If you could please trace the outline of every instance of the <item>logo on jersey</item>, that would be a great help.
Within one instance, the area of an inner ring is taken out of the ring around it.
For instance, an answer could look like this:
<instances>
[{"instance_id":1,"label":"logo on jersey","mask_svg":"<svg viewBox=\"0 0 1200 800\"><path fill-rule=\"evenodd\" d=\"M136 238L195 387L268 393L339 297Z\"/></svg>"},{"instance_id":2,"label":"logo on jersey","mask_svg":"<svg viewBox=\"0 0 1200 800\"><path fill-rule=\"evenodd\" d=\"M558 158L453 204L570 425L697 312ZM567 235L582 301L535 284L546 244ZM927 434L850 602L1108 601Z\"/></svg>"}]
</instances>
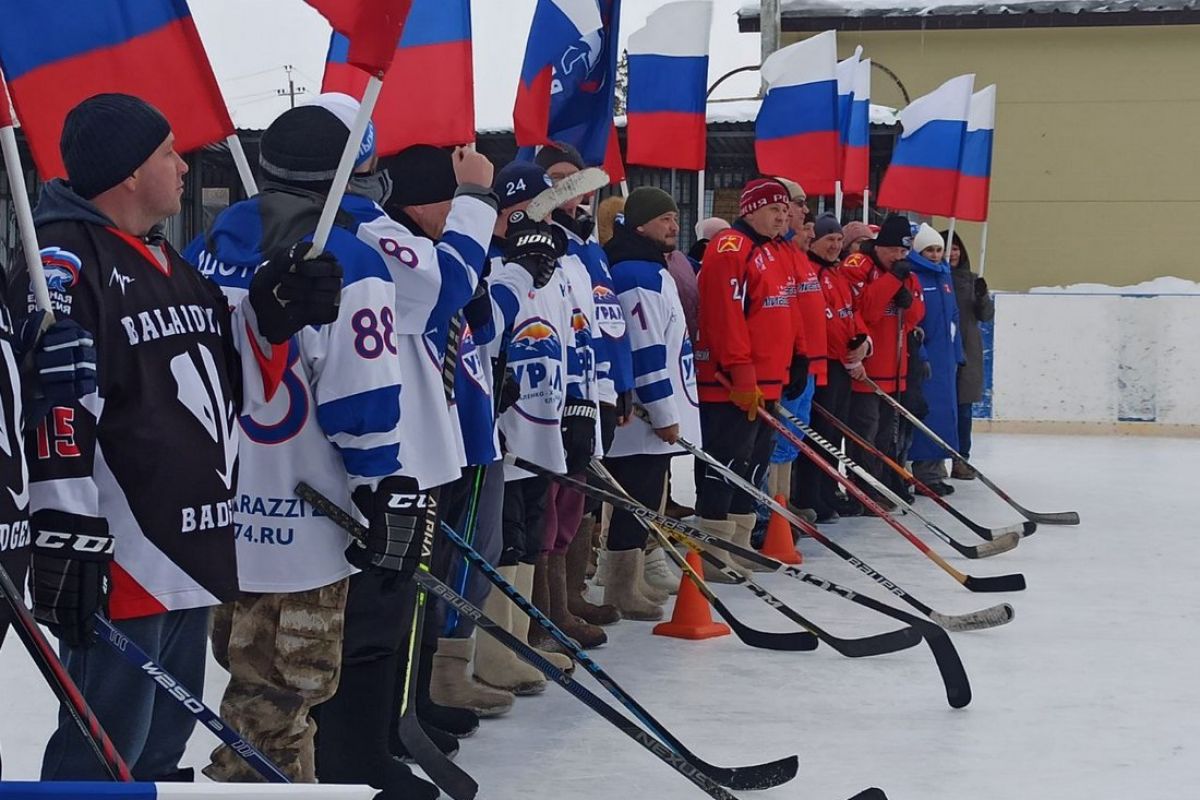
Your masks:
<instances>
[{"instance_id":1,"label":"logo on jersey","mask_svg":"<svg viewBox=\"0 0 1200 800\"><path fill-rule=\"evenodd\" d=\"M306 422L309 411L309 399L303 383L294 368L299 359L299 350L294 341L289 341L286 364L282 372L275 377L269 360L257 351L257 345L253 345L264 380L264 400L249 397L244 404L245 413L239 418L242 428L252 441L262 444L273 445L290 440L300 432ZM275 421L264 422L263 418Z\"/></svg>"},{"instance_id":2,"label":"logo on jersey","mask_svg":"<svg viewBox=\"0 0 1200 800\"><path fill-rule=\"evenodd\" d=\"M694 352L690 339L685 333L681 345L679 359L680 374L685 396L690 404L694 407L699 408Z\"/></svg>"},{"instance_id":3,"label":"logo on jersey","mask_svg":"<svg viewBox=\"0 0 1200 800\"><path fill-rule=\"evenodd\" d=\"M540 318L533 318L526 321L515 330L509 346L509 366L520 388L520 397L513 408L523 417L539 424L558 425L563 399L563 346L559 334L549 322Z\"/></svg>"},{"instance_id":4,"label":"logo on jersey","mask_svg":"<svg viewBox=\"0 0 1200 800\"><path fill-rule=\"evenodd\" d=\"M728 234L717 241L717 253L739 252L741 244L741 237L735 234Z\"/></svg>"},{"instance_id":5,"label":"logo on jersey","mask_svg":"<svg viewBox=\"0 0 1200 800\"><path fill-rule=\"evenodd\" d=\"M485 394L490 396L491 392L483 367L482 359L487 357L483 350L475 344L472 331L468 325L464 323L461 332L459 350L459 364L464 375Z\"/></svg>"},{"instance_id":6,"label":"logo on jersey","mask_svg":"<svg viewBox=\"0 0 1200 800\"><path fill-rule=\"evenodd\" d=\"M626 329L626 322L616 292L604 285L596 284L593 289L595 313L600 329L607 338L618 339L625 335Z\"/></svg>"},{"instance_id":7,"label":"logo on jersey","mask_svg":"<svg viewBox=\"0 0 1200 800\"><path fill-rule=\"evenodd\" d=\"M63 292L68 290L78 282L80 272L82 264L81 259L73 253L58 247L48 247L40 250L43 269L49 290Z\"/></svg>"},{"instance_id":8,"label":"logo on jersey","mask_svg":"<svg viewBox=\"0 0 1200 800\"><path fill-rule=\"evenodd\" d=\"M170 369L177 385L177 399L192 414L222 453L223 469L217 467L216 472L226 489L231 489L235 471L238 444L236 411L233 402L225 398L219 372L212 354L207 346L201 344L196 346L199 358L192 352L179 354L171 360Z\"/></svg>"},{"instance_id":9,"label":"logo on jersey","mask_svg":"<svg viewBox=\"0 0 1200 800\"><path fill-rule=\"evenodd\" d=\"M123 275L114 267L110 277L109 285L117 285L120 289L123 296L125 295L126 287L134 282L134 278Z\"/></svg>"}]
</instances>

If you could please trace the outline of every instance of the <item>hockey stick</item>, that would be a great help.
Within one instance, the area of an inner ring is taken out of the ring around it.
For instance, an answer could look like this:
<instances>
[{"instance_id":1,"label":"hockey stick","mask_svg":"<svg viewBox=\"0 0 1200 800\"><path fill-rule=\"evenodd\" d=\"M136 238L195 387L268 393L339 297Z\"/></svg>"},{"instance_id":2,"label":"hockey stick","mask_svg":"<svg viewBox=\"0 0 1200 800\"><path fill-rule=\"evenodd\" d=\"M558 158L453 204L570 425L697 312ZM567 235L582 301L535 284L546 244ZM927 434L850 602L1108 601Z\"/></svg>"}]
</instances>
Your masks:
<instances>
[{"instance_id":1,"label":"hockey stick","mask_svg":"<svg viewBox=\"0 0 1200 800\"><path fill-rule=\"evenodd\" d=\"M506 580L479 554L467 545L456 532L443 524L443 532L510 600L542 627L566 650L566 654L583 667L644 725L681 757L686 759L719 783L734 789L765 789L791 781L798 769L798 758L793 755L770 763L729 768L714 766L696 756L621 687L580 647Z\"/></svg>"},{"instance_id":2,"label":"hockey stick","mask_svg":"<svg viewBox=\"0 0 1200 800\"><path fill-rule=\"evenodd\" d=\"M477 465L470 468L474 471L474 479L468 504L466 519L464 521L464 533L467 543L473 542L476 530L478 507L486 470L483 466ZM449 638L457 628L459 621L457 611L451 607L447 612L442 634ZM465 596L470 572L468 563L464 561L458 575L455 588L459 594Z\"/></svg>"},{"instance_id":3,"label":"hockey stick","mask_svg":"<svg viewBox=\"0 0 1200 800\"><path fill-rule=\"evenodd\" d=\"M1020 535L1014 532L994 539L981 545L969 545L959 542L926 517L916 508L905 501L868 471L855 462L843 451L824 438L780 404L776 410L783 421L793 426L835 458L843 465L900 509L912 514L923 523L927 530L965 556L974 559L988 557L1012 550L1019 544ZM843 486L853 481L843 480Z\"/></svg>"},{"instance_id":4,"label":"hockey stick","mask_svg":"<svg viewBox=\"0 0 1200 800\"><path fill-rule=\"evenodd\" d=\"M844 477L790 430L764 408L760 408L758 416L793 444L798 450L846 488L852 496L901 535L929 559L967 589L974 592L1003 592L1025 590L1024 576L1019 574L979 577L964 574L945 561L941 556L889 514L873 499L852 481ZM789 510L762 492L760 499L770 498L769 506L790 521ZM818 541L828 547L833 541L823 536Z\"/></svg>"},{"instance_id":5,"label":"hockey stick","mask_svg":"<svg viewBox=\"0 0 1200 800\"><path fill-rule=\"evenodd\" d=\"M130 782L134 780L129 768L42 632L34 618L23 602L24 593L16 587L5 569L0 564L0 590L12 613L13 627L49 686L75 723L83 737L113 781Z\"/></svg>"},{"instance_id":6,"label":"hockey stick","mask_svg":"<svg viewBox=\"0 0 1200 800\"><path fill-rule=\"evenodd\" d=\"M761 600L785 616L808 630L817 639L825 642L842 655L849 657L864 657L899 651L919 644L922 637L913 627L907 627L883 634L855 639L843 639L830 634L791 608L757 584L693 541L673 531L665 531L667 535L684 544L733 582L744 586ZM718 601L699 575L694 574L687 563L666 540L662 528L638 515L637 520L657 537L661 546L672 555L677 565L688 566L687 573L705 596L715 607ZM623 496L634 502L598 461L593 461L593 470ZM722 613L727 622L732 619Z\"/></svg>"},{"instance_id":7,"label":"hockey stick","mask_svg":"<svg viewBox=\"0 0 1200 800\"><path fill-rule=\"evenodd\" d=\"M426 499L421 555L417 569L418 585L414 587L415 595L408 641L408 660L403 681L398 735L406 750L432 781L443 791L455 800L473 800L478 791L478 784L471 776L451 761L430 739L421 725L416 708L418 650L422 635L428 597L419 576L429 575L433 548L433 540L439 516L438 493L436 489L423 494ZM359 526L359 539L365 537L365 530Z\"/></svg>"},{"instance_id":8,"label":"hockey stick","mask_svg":"<svg viewBox=\"0 0 1200 800\"><path fill-rule=\"evenodd\" d=\"M93 629L97 636L122 655L129 663L156 683L162 691L173 699L198 721L213 732L266 781L274 783L290 783L289 778L265 755L234 730L177 679L162 668L137 644L115 627L111 621L97 613L92 616Z\"/></svg>"},{"instance_id":9,"label":"hockey stick","mask_svg":"<svg viewBox=\"0 0 1200 800\"><path fill-rule=\"evenodd\" d=\"M846 423L817 403L812 406L845 436L867 452L878 458L918 491L945 510L982 538L989 540L993 540L1014 532L1023 537L1033 534L1037 528L1037 523L1029 521L998 528L988 528L978 524L967 517L888 455L880 451L856 432Z\"/></svg>"},{"instance_id":10,"label":"hockey stick","mask_svg":"<svg viewBox=\"0 0 1200 800\"><path fill-rule=\"evenodd\" d=\"M1059 525L1076 525L1080 523L1079 513L1073 511L1061 512L1036 512L1028 510L1015 501L958 452L950 446L919 419L901 405L897 403L872 380L864 375L864 381L877 394L882 397L904 415L920 430L936 444L944 449L949 455L972 467L980 480L1003 500L1028 520L1042 524Z\"/></svg>"},{"instance_id":11,"label":"hockey stick","mask_svg":"<svg viewBox=\"0 0 1200 800\"><path fill-rule=\"evenodd\" d=\"M819 640L812 632L772 633L753 629L741 622L728 608L670 543L658 527L640 517L635 517L639 523L659 544L663 550L691 581L702 595L728 624L742 642L754 648L793 651L810 651L818 648ZM632 501L633 499L600 462L594 459L591 464L592 471L614 491Z\"/></svg>"},{"instance_id":12,"label":"hockey stick","mask_svg":"<svg viewBox=\"0 0 1200 800\"><path fill-rule=\"evenodd\" d=\"M601 168L590 167L562 179L533 198L525 209L525 214L531 219L539 222L543 221L556 209L571 200L603 188L609 184L609 177Z\"/></svg>"},{"instance_id":13,"label":"hockey stick","mask_svg":"<svg viewBox=\"0 0 1200 800\"><path fill-rule=\"evenodd\" d=\"M710 796L719 800L733 800L734 796L728 792L701 767L697 766L630 720L546 659L535 650L486 616L478 609L428 572L418 570L413 576L420 585L473 621L478 628L491 636L591 708L632 739L686 777ZM304 482L296 486L296 493L353 536L362 536L364 529L360 523L327 498ZM460 548L467 559L480 568L515 602L534 607L502 578L471 548L455 534L446 533ZM579 663L590 671L592 666L604 674L584 653L580 653ZM790 764L793 777L798 767L798 759L794 756L784 760Z\"/></svg>"},{"instance_id":14,"label":"hockey stick","mask_svg":"<svg viewBox=\"0 0 1200 800\"><path fill-rule=\"evenodd\" d=\"M556 474L523 459L510 455L505 458L507 463L533 473L541 475L578 490L681 535L688 539L735 555L797 580L836 594L850 601L898 620L917 629L926 640L938 666L950 705L957 708L967 705L971 698L970 685L961 661L946 631L942 627L864 595L763 555L755 550L743 547L681 521L656 512L613 493L567 476ZM942 619L970 627L988 627L1004 623L977 619L980 614L957 617L937 616Z\"/></svg>"}]
</instances>

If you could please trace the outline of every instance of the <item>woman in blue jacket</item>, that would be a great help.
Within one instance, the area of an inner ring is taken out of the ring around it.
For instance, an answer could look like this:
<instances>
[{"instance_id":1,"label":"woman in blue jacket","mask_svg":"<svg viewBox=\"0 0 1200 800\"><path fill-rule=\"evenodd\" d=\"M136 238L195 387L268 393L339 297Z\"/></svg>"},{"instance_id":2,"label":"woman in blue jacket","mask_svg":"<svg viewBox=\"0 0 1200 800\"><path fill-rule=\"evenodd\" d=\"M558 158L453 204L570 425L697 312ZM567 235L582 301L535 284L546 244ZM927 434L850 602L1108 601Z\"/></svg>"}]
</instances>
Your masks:
<instances>
[{"instance_id":1,"label":"woman in blue jacket","mask_svg":"<svg viewBox=\"0 0 1200 800\"><path fill-rule=\"evenodd\" d=\"M958 411L956 378L959 365L965 362L955 290L949 266L943 259L944 241L941 235L927 224L922 224L914 239L912 251L908 258L923 288L926 312L920 326L924 333L924 348L928 358L929 370L922 388L929 410L923 419L924 423L953 448L958 446ZM918 430L914 434L910 455L915 476L940 494L950 494L954 489L944 480L948 475L944 461L950 455Z\"/></svg>"}]
</instances>

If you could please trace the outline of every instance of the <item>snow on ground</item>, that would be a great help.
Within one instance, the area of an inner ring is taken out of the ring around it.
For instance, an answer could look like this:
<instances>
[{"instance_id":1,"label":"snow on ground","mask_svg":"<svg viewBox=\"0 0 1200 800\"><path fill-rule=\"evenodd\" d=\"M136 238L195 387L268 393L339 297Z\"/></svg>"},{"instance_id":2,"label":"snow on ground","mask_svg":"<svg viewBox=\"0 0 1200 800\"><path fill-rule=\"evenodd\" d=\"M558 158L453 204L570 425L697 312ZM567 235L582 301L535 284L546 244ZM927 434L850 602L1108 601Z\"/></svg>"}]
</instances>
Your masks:
<instances>
[{"instance_id":1,"label":"snow on ground","mask_svg":"<svg viewBox=\"0 0 1200 800\"><path fill-rule=\"evenodd\" d=\"M992 559L969 562L934 543L958 569L978 576L1023 571L1029 590L1009 595L971 595L877 520L843 520L826 531L923 601L943 612L960 613L1007 601L1016 606L1016 620L1000 629L952 635L973 682L974 702L964 710L950 710L926 647L875 658L848 661L825 646L810 654L750 650L731 637L694 643L651 636L648 623L625 622L609 629L610 644L594 652L600 663L697 754L718 765L755 763L797 753L802 764L795 782L762 793L735 792L741 797L843 800L868 785L882 786L893 800L1108 800L1176 798L1200 782L1200 686L1194 676L1200 649L1200 594L1194 588L1200 557L1193 514L1195 475L1200 468L1200 440L978 435L975 458L993 480L1030 508L1046 511L1079 510L1084 523L1075 529L1044 526L1016 550ZM522 699L508 716L487 722L465 743L457 762L479 780L485 800L641 798L691 800L704 795L560 689L551 685L541 697ZM54 716L54 702L14 635L0 649L0 735L7 778L34 778ZM855 636L890 630L893 622L784 576L766 575L761 583L835 634ZM958 483L953 503L981 523L1001 525L1018 518L980 483ZM840 560L808 541L802 544L807 570L879 597L888 596ZM749 625L775 631L792 630L788 621L735 586L715 589ZM184 764L201 766L215 739L197 730ZM213 664L204 693L209 704L218 704L224 676ZM951 534L969 542L973 535L935 509L929 512ZM681 461L676 480L681 496L691 485Z\"/></svg>"},{"instance_id":2,"label":"snow on ground","mask_svg":"<svg viewBox=\"0 0 1200 800\"><path fill-rule=\"evenodd\" d=\"M1056 293L1067 294L1109 294L1132 295L1193 295L1200 294L1200 282L1171 276L1162 276L1133 285L1117 287L1093 283L1080 283L1063 286L1044 286L1031 288L1029 293L1038 294Z\"/></svg>"}]
</instances>

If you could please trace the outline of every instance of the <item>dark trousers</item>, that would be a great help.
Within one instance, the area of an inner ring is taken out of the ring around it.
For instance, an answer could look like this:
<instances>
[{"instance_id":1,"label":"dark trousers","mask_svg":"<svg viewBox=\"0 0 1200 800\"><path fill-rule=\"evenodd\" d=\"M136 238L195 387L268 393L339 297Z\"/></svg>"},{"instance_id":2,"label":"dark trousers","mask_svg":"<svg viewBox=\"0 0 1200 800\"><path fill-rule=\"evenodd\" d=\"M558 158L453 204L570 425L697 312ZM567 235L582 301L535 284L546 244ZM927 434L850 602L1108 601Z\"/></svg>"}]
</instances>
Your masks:
<instances>
[{"instance_id":1,"label":"dark trousers","mask_svg":"<svg viewBox=\"0 0 1200 800\"><path fill-rule=\"evenodd\" d=\"M802 508L810 508L822 514L831 510L836 499L837 483L809 458L802 454L797 460L792 472L792 497L795 504ZM842 365L834 360L828 363L827 385L815 388L814 402L844 422L850 418L851 378ZM822 437L834 445L841 448L843 436L835 425L814 409L810 426ZM815 443L811 448L833 466L837 466L836 459Z\"/></svg>"},{"instance_id":2,"label":"dark trousers","mask_svg":"<svg viewBox=\"0 0 1200 800\"><path fill-rule=\"evenodd\" d=\"M704 450L753 485L757 485L767 465L773 445L774 429L759 421L749 421L744 412L731 403L716 403L702 402L699 407ZM717 470L697 459L696 466L697 514L703 518L721 520L729 514L750 514L755 512L757 503L754 498L729 484Z\"/></svg>"},{"instance_id":3,"label":"dark trousers","mask_svg":"<svg viewBox=\"0 0 1200 800\"><path fill-rule=\"evenodd\" d=\"M665 483L670 466L671 455L642 454L606 459L605 465L618 483L640 504L656 511L660 508L664 497ZM606 549L613 551L644 549L648 534L636 518L627 512L614 507L610 523Z\"/></svg>"},{"instance_id":4,"label":"dark trousers","mask_svg":"<svg viewBox=\"0 0 1200 800\"><path fill-rule=\"evenodd\" d=\"M469 544L492 566L498 565L503 546L502 519L504 491L504 466L502 461L496 461L485 468L482 488L477 508L474 535ZM472 568L467 571L464 597L476 606L481 606L488 594L492 585L479 569ZM452 588L458 589L463 573L464 562L456 547L451 557L450 582ZM456 628L448 634L456 638L468 638L474 629L474 623L463 615L458 615ZM451 524L460 535L467 536L465 520L467 510L465 506ZM445 620L446 605L438 602L439 619ZM469 492L464 502L469 502ZM444 630L440 624L438 630Z\"/></svg>"},{"instance_id":5,"label":"dark trousers","mask_svg":"<svg viewBox=\"0 0 1200 800\"><path fill-rule=\"evenodd\" d=\"M851 396L849 426L865 440L874 444L875 448L893 458L897 457L898 436L903 434L896 426L896 415L893 407L881 398L872 393L855 393ZM852 449L851 457L878 479L885 480L885 473L890 473L880 460L856 444Z\"/></svg>"},{"instance_id":6,"label":"dark trousers","mask_svg":"<svg viewBox=\"0 0 1200 800\"><path fill-rule=\"evenodd\" d=\"M503 549L500 561L500 566L514 566L520 563L534 564L542 550L543 526L550 479L539 476L506 482L504 488L503 515Z\"/></svg>"},{"instance_id":7,"label":"dark trousers","mask_svg":"<svg viewBox=\"0 0 1200 800\"><path fill-rule=\"evenodd\" d=\"M196 720L178 701L164 694L156 682L107 645L98 641L87 647L60 646L60 659L138 781L160 780L177 770ZM116 627L197 697L203 692L208 634L209 608L173 611L116 622ZM45 781L108 781L108 776L65 709L59 709L58 727L47 744L40 778Z\"/></svg>"},{"instance_id":8,"label":"dark trousers","mask_svg":"<svg viewBox=\"0 0 1200 800\"><path fill-rule=\"evenodd\" d=\"M969 403L963 403L958 405L958 423L959 451L963 457L969 459L972 444L973 404Z\"/></svg>"}]
</instances>

